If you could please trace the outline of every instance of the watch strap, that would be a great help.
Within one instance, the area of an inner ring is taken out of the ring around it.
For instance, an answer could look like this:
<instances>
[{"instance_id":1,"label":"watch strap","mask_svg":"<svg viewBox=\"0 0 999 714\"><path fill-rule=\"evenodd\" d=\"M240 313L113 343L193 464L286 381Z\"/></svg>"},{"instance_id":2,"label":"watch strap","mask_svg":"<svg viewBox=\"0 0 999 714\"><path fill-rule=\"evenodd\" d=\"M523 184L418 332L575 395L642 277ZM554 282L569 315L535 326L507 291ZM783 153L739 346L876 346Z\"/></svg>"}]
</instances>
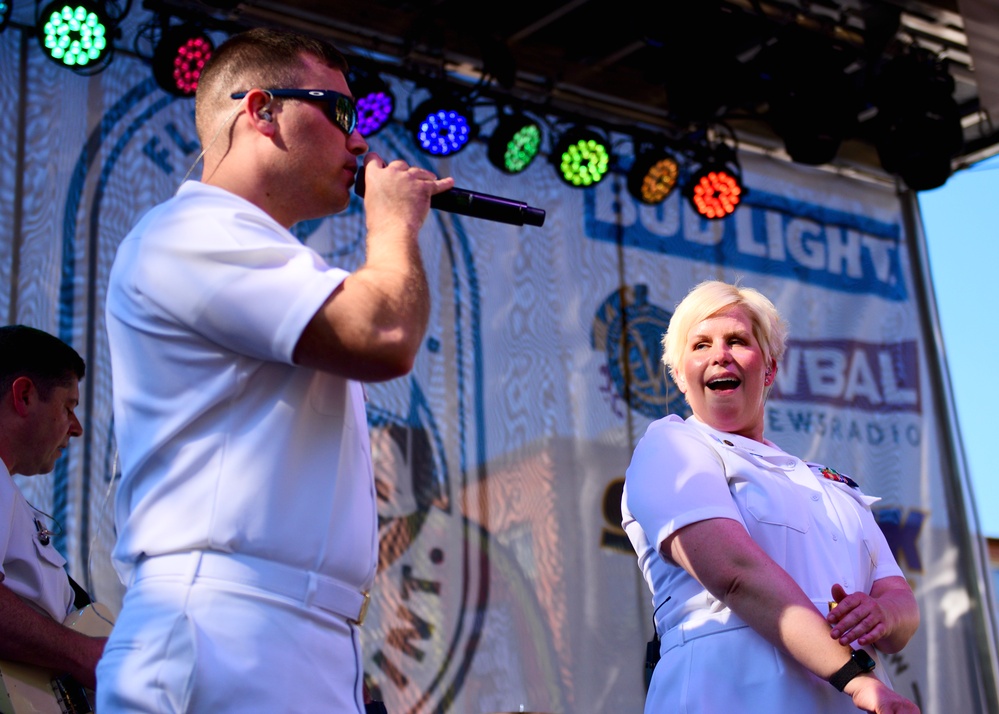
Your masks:
<instances>
[{"instance_id":1,"label":"watch strap","mask_svg":"<svg viewBox=\"0 0 999 714\"><path fill-rule=\"evenodd\" d=\"M875 662L865 650L861 649L851 651L850 660L827 680L838 690L843 691L848 683L858 675L873 671L875 667Z\"/></svg>"}]
</instances>

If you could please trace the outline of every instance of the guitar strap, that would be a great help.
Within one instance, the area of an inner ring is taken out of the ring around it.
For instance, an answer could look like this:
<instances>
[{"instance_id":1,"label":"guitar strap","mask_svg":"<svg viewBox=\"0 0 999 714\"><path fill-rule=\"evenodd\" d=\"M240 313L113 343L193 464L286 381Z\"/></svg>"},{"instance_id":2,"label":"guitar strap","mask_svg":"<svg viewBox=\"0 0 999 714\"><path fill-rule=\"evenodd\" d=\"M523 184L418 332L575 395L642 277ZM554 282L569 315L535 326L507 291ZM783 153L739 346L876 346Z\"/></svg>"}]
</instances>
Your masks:
<instances>
[{"instance_id":1,"label":"guitar strap","mask_svg":"<svg viewBox=\"0 0 999 714\"><path fill-rule=\"evenodd\" d=\"M75 595L74 604L74 608L79 610L93 603L92 600L88 592L71 577L67 571L67 576Z\"/></svg>"},{"instance_id":2,"label":"guitar strap","mask_svg":"<svg viewBox=\"0 0 999 714\"><path fill-rule=\"evenodd\" d=\"M660 659L660 639L658 633L658 629L655 620L655 616L661 607L671 600L671 596L667 596L667 598L655 608L652 619L654 631L653 638L647 643L646 650L645 673L645 686L647 692L650 686L653 672Z\"/></svg>"}]
</instances>

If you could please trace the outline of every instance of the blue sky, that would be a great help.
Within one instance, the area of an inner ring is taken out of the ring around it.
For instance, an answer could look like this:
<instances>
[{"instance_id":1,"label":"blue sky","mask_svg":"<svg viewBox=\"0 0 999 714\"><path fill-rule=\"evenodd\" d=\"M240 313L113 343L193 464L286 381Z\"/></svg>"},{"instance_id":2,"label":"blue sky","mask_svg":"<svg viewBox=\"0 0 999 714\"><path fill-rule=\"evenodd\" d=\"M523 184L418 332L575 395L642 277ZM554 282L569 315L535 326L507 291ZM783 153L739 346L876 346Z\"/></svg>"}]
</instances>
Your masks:
<instances>
[{"instance_id":1,"label":"blue sky","mask_svg":"<svg viewBox=\"0 0 999 714\"><path fill-rule=\"evenodd\" d=\"M999 379L993 374L993 360L999 360L999 189L999 157L993 157L952 175L943 187L918 194L929 249L930 265L960 429L982 532L986 536L999 537L999 470L992 461L988 445L997 441L995 426L999 419L995 406L999 401Z\"/></svg>"}]
</instances>

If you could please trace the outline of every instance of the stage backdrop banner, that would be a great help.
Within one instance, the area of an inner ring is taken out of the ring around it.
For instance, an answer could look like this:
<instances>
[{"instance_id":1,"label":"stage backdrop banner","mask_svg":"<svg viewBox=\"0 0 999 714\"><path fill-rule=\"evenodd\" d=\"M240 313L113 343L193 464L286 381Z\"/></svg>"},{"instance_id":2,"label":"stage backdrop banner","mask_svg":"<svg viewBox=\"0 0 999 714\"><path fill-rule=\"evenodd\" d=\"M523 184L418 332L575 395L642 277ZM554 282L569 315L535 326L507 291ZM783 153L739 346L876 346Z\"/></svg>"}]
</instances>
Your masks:
<instances>
[{"instance_id":1,"label":"stage backdrop banner","mask_svg":"<svg viewBox=\"0 0 999 714\"><path fill-rule=\"evenodd\" d=\"M412 375L368 388L370 425L379 499L381 556L371 613L362 631L367 684L392 712L546 712L562 714L642 711L645 644L653 632L650 598L620 524L620 492L632 450L652 420L689 409L661 369L659 340L679 299L704 278L739 279L771 296L791 324L791 341L766 411L766 434L783 448L854 477L867 492L881 497L875 513L919 601L923 625L904 652L885 659L896 687L930 713L983 711L989 656L980 647L981 616L962 543L963 505L953 498L950 436L937 415L944 409L934 376L937 362L899 198L890 187L742 153L748 195L743 206L722 222L703 221L678 194L653 207L638 205L617 173L587 191L568 188L542 158L521 175L509 176L492 167L480 142L451 159L429 160L397 122L370 140L373 151L455 177L458 186L528 202L547 211L545 226L520 228L433 212L419 238L434 298L430 327ZM5 281L0 303L8 318L57 333L83 353L89 366L79 413L86 429L51 476L18 480L32 502L61 522L60 544L76 577L115 611L122 593L107 559L115 534L108 504L117 476L103 298L116 246L144 212L173 194L198 155L192 102L159 90L146 63L123 55L90 79L58 68L16 27L0 35L0 93L12 124L0 139L0 273ZM334 265L354 269L364 261L364 206L356 197L344 214L296 226L296 235ZM397 103L404 108L415 88L396 82Z\"/></svg>"}]
</instances>

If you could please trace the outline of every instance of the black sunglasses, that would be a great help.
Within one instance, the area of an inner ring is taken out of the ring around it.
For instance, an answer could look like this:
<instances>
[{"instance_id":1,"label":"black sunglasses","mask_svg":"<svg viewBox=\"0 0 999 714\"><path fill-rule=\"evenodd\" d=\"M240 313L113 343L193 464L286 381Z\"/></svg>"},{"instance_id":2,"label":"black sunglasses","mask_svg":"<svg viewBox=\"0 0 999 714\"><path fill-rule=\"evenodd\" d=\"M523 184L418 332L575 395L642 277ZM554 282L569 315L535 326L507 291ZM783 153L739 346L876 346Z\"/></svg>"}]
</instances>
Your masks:
<instances>
[{"instance_id":1,"label":"black sunglasses","mask_svg":"<svg viewBox=\"0 0 999 714\"><path fill-rule=\"evenodd\" d=\"M274 97L283 98L291 98L321 102L325 103L325 112L328 118L348 136L353 133L357 125L358 115L355 103L351 97L332 90L304 89L270 89L264 90ZM231 99L241 99L246 96L247 92L236 92L231 95Z\"/></svg>"}]
</instances>

